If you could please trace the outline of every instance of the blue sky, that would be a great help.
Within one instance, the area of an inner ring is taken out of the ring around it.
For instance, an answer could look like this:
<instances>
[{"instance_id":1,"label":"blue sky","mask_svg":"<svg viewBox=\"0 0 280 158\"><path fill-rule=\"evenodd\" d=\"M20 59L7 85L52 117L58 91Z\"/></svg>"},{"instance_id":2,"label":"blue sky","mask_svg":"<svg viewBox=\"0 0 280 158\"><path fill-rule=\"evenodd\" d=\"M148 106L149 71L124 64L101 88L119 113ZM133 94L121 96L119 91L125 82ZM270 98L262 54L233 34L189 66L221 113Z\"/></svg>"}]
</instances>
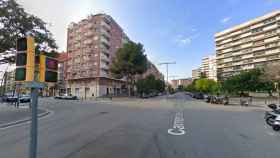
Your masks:
<instances>
[{"instance_id":1,"label":"blue sky","mask_svg":"<svg viewBox=\"0 0 280 158\"><path fill-rule=\"evenodd\" d=\"M121 25L126 33L133 41L142 43L148 56L156 65L161 62L170 61L176 61L177 64L170 66L170 75L179 78L191 77L191 70L199 66L201 62L202 57L215 53L214 40L214 34L225 29L262 15L269 12L280 8L280 0L195 0L191 1L183 0L100 0L83 0L79 1L73 0L63 0L59 1L51 0L48 2L41 0L18 0L28 11L41 17L45 20L51 23L50 28L58 42L61 50L65 50L66 44L66 29L68 24L72 21L78 21L90 14L102 12L109 14ZM158 66L161 71L165 74L164 66ZM40 8L37 5L46 7ZM50 14L50 8L52 8L52 12Z\"/></svg>"}]
</instances>

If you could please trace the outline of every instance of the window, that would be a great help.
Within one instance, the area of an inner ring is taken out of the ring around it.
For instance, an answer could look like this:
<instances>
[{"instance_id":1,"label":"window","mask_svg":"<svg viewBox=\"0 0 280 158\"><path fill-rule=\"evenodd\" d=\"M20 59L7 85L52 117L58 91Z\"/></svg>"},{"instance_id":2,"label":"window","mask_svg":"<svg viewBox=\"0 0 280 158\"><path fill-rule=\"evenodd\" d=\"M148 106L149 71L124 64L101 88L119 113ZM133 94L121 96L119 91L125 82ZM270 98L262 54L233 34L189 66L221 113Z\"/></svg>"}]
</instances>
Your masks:
<instances>
[{"instance_id":1,"label":"window","mask_svg":"<svg viewBox=\"0 0 280 158\"><path fill-rule=\"evenodd\" d=\"M250 27L245 27L247 28L242 29L241 33L242 31L242 33L246 32L250 30Z\"/></svg>"},{"instance_id":2,"label":"window","mask_svg":"<svg viewBox=\"0 0 280 158\"><path fill-rule=\"evenodd\" d=\"M252 50L252 48L249 48L242 51L245 53L253 51Z\"/></svg>"},{"instance_id":3,"label":"window","mask_svg":"<svg viewBox=\"0 0 280 158\"><path fill-rule=\"evenodd\" d=\"M279 58L279 55L275 55L267 57L267 60L270 60Z\"/></svg>"},{"instance_id":4,"label":"window","mask_svg":"<svg viewBox=\"0 0 280 158\"><path fill-rule=\"evenodd\" d=\"M264 21L264 25L265 24L272 22L276 20L276 17L275 17L268 19Z\"/></svg>"},{"instance_id":5,"label":"window","mask_svg":"<svg viewBox=\"0 0 280 158\"><path fill-rule=\"evenodd\" d=\"M254 46L255 45L263 44L264 42L264 40L259 40L261 41L254 42Z\"/></svg>"},{"instance_id":6,"label":"window","mask_svg":"<svg viewBox=\"0 0 280 158\"><path fill-rule=\"evenodd\" d=\"M257 33L263 31L263 28L256 28L252 30L252 33Z\"/></svg>"},{"instance_id":7,"label":"window","mask_svg":"<svg viewBox=\"0 0 280 158\"><path fill-rule=\"evenodd\" d=\"M273 31L269 31L265 33L265 36L269 36L270 35L278 33L277 32L277 30L271 30Z\"/></svg>"},{"instance_id":8,"label":"window","mask_svg":"<svg viewBox=\"0 0 280 158\"><path fill-rule=\"evenodd\" d=\"M228 53L223 56L225 57L229 57L233 55L230 53Z\"/></svg>"},{"instance_id":9,"label":"window","mask_svg":"<svg viewBox=\"0 0 280 158\"><path fill-rule=\"evenodd\" d=\"M278 45L278 42L272 42L274 43L266 44L265 47L267 48L274 47Z\"/></svg>"},{"instance_id":10,"label":"window","mask_svg":"<svg viewBox=\"0 0 280 158\"><path fill-rule=\"evenodd\" d=\"M261 51L260 52L256 52L255 51L254 56L260 56L265 55L265 51Z\"/></svg>"},{"instance_id":11,"label":"window","mask_svg":"<svg viewBox=\"0 0 280 158\"><path fill-rule=\"evenodd\" d=\"M240 49L242 47L240 46L236 46L231 49L235 50Z\"/></svg>"},{"instance_id":12,"label":"window","mask_svg":"<svg viewBox=\"0 0 280 158\"><path fill-rule=\"evenodd\" d=\"M233 60L238 60L242 59L241 56L237 56L233 57Z\"/></svg>"}]
</instances>

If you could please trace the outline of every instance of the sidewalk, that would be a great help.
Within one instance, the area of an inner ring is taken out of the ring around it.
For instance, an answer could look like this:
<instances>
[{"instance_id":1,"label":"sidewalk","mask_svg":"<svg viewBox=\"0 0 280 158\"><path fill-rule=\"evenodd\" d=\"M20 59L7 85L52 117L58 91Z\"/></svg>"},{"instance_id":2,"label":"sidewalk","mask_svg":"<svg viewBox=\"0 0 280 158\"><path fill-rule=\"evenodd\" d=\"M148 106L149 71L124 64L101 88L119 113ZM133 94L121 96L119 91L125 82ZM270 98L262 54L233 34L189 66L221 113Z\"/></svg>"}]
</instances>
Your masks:
<instances>
[{"instance_id":1,"label":"sidewalk","mask_svg":"<svg viewBox=\"0 0 280 158\"><path fill-rule=\"evenodd\" d=\"M279 100L276 98L252 98L252 102L250 103L249 101L249 106L252 106L265 107L270 104L279 104ZM230 98L229 101L230 105L239 105L240 107L240 100L241 98L240 97L236 97L234 98ZM250 100L248 96L247 98L242 98L244 100L248 101Z\"/></svg>"},{"instance_id":2,"label":"sidewalk","mask_svg":"<svg viewBox=\"0 0 280 158\"><path fill-rule=\"evenodd\" d=\"M28 109L28 104L25 104L19 108L15 108L14 105L12 105L5 103L0 103L0 129L3 128L17 124L23 123L29 121L31 115L29 107ZM40 116L48 114L48 113L46 110L38 109L38 115Z\"/></svg>"}]
</instances>

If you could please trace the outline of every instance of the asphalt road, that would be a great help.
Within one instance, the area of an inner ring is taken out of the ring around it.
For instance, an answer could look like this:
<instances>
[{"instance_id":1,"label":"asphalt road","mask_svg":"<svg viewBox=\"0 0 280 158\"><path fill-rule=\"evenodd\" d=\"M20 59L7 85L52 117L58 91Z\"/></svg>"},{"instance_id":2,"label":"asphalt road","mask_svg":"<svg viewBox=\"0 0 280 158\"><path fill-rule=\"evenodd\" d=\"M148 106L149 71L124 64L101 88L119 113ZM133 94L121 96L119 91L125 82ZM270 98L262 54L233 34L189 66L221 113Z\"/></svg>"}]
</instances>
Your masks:
<instances>
[{"instance_id":1,"label":"asphalt road","mask_svg":"<svg viewBox=\"0 0 280 158\"><path fill-rule=\"evenodd\" d=\"M209 105L203 102L195 101L181 93L172 96L167 99L161 98L143 100L108 102L80 101L67 101L48 99L40 100L40 106L49 109L55 113L39 121L39 131L38 158L237 158L270 158L279 157L280 153L280 133L273 132L269 127L265 126L263 118L263 109L253 107L249 108L241 107L228 107L213 105ZM29 128L29 124L23 125L14 127L0 131L0 158L28 158Z\"/></svg>"}]
</instances>

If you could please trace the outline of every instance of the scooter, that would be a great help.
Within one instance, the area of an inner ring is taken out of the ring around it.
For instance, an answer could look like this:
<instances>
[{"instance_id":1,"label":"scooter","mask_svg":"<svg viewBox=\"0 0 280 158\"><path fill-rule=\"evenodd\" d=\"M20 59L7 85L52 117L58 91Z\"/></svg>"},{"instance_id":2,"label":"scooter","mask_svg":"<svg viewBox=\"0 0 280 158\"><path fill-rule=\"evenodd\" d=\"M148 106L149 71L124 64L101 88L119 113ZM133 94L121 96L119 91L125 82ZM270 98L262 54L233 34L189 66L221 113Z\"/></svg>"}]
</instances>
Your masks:
<instances>
[{"instance_id":1,"label":"scooter","mask_svg":"<svg viewBox=\"0 0 280 158\"><path fill-rule=\"evenodd\" d=\"M272 111L266 112L265 115L265 119L266 123L272 127L274 129L272 130L279 131L280 129L280 107L274 104L271 104L267 106L272 109Z\"/></svg>"},{"instance_id":2,"label":"scooter","mask_svg":"<svg viewBox=\"0 0 280 158\"><path fill-rule=\"evenodd\" d=\"M275 120L272 124L272 127L274 131L280 131L280 115L278 115Z\"/></svg>"}]
</instances>

